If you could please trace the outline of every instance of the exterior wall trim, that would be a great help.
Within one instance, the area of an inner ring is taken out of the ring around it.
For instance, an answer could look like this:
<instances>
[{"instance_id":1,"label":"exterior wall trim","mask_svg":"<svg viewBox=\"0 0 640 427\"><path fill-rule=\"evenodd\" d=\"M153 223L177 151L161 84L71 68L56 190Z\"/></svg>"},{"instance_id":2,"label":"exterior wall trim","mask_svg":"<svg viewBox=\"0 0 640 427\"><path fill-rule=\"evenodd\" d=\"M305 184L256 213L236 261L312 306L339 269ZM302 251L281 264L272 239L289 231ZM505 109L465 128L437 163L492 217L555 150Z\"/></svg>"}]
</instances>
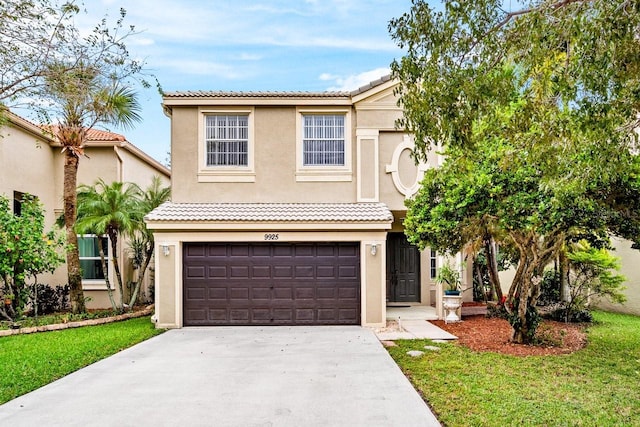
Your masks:
<instances>
[{"instance_id":1,"label":"exterior wall trim","mask_svg":"<svg viewBox=\"0 0 640 427\"><path fill-rule=\"evenodd\" d=\"M380 187L379 170L378 166L379 162L379 129L362 129L358 128L356 131L357 149L357 202L379 202L379 191ZM362 196L363 177L362 176L362 145L364 144L363 140L373 140L374 158L374 166L373 170L374 176L374 198L366 198Z\"/></svg>"}]
</instances>

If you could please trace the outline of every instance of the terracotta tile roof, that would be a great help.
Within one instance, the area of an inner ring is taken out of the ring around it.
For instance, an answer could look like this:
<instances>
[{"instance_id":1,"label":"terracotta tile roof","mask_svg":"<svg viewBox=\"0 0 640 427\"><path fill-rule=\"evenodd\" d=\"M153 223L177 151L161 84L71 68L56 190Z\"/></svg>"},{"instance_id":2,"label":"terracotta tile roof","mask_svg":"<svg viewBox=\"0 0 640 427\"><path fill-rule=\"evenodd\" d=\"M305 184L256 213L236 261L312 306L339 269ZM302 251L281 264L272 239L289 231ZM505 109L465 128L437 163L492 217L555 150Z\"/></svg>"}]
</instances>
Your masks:
<instances>
[{"instance_id":1,"label":"terracotta tile roof","mask_svg":"<svg viewBox=\"0 0 640 427\"><path fill-rule=\"evenodd\" d=\"M232 91L210 91L198 90L196 91L182 91L168 92L164 94L164 98L174 98L178 97L183 98L205 98L209 97L216 98L271 98L275 99L286 98L349 98L350 92L329 91L321 92L289 91L254 91L244 92L240 91L236 92Z\"/></svg>"},{"instance_id":2,"label":"terracotta tile roof","mask_svg":"<svg viewBox=\"0 0 640 427\"><path fill-rule=\"evenodd\" d=\"M166 202L148 214L145 219L151 221L218 221L249 222L393 222L393 217L387 206L382 203L176 203Z\"/></svg>"},{"instance_id":3,"label":"terracotta tile roof","mask_svg":"<svg viewBox=\"0 0 640 427\"><path fill-rule=\"evenodd\" d=\"M87 135L87 140L93 142L123 142L127 141L125 136L120 134L104 130L92 128L88 130ZM57 134L59 127L58 125L39 125L46 133Z\"/></svg>"},{"instance_id":4,"label":"terracotta tile roof","mask_svg":"<svg viewBox=\"0 0 640 427\"><path fill-rule=\"evenodd\" d=\"M126 141L126 137L120 134L98 129L92 129L87 132L87 136L88 140L93 141L122 141L122 142Z\"/></svg>"},{"instance_id":5,"label":"terracotta tile roof","mask_svg":"<svg viewBox=\"0 0 640 427\"><path fill-rule=\"evenodd\" d=\"M317 92L299 91L249 91L245 92L241 91L208 91L204 90L188 91L180 91L168 92L164 94L164 98L258 98L271 99L294 98L303 98L307 99L320 98L345 98L347 99L365 92L391 80L391 75L386 75L352 91L321 91Z\"/></svg>"}]
</instances>

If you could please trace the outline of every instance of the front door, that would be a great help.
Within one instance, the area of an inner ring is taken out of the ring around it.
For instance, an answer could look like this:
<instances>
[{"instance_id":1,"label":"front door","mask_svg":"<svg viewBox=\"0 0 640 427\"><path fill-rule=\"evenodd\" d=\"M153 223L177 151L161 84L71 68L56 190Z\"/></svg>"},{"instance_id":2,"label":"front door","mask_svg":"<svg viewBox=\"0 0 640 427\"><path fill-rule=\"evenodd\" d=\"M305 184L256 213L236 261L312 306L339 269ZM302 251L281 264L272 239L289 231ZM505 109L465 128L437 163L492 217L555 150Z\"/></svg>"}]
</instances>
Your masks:
<instances>
[{"instance_id":1,"label":"front door","mask_svg":"<svg viewBox=\"0 0 640 427\"><path fill-rule=\"evenodd\" d=\"M387 278L386 282L387 288L387 301L392 302L420 302L420 253L417 247L408 242L404 233L388 233L387 244Z\"/></svg>"}]
</instances>

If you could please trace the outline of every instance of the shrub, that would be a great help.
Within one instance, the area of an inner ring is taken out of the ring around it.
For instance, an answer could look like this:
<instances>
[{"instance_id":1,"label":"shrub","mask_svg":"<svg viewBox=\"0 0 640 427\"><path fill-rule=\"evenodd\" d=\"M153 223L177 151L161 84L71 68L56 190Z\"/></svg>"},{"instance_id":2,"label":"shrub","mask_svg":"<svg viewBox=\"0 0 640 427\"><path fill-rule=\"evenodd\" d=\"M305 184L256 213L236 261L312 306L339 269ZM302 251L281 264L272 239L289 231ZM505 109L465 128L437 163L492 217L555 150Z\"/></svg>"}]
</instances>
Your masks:
<instances>
[{"instance_id":1,"label":"shrub","mask_svg":"<svg viewBox=\"0 0 640 427\"><path fill-rule=\"evenodd\" d=\"M69 286L67 285L63 286L59 285L54 288L45 284L36 284L37 298L33 295L32 296L31 305L36 299L37 303L37 311L38 315L44 315L67 310L69 307Z\"/></svg>"},{"instance_id":2,"label":"shrub","mask_svg":"<svg viewBox=\"0 0 640 427\"><path fill-rule=\"evenodd\" d=\"M540 286L540 295L537 302L537 305L542 306L546 306L555 304L561 302L560 291L560 272L553 270L546 270L543 275L543 279Z\"/></svg>"}]
</instances>

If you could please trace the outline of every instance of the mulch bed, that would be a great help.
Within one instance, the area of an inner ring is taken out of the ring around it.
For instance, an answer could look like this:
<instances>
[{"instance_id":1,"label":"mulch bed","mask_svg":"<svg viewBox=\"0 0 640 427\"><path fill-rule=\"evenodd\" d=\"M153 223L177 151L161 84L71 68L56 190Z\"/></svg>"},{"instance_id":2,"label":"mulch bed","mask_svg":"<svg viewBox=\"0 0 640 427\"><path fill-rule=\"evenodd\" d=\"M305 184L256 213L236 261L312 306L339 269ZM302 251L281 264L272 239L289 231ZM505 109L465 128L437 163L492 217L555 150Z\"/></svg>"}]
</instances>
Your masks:
<instances>
[{"instance_id":1,"label":"mulch bed","mask_svg":"<svg viewBox=\"0 0 640 427\"><path fill-rule=\"evenodd\" d=\"M435 325L455 335L459 338L458 342L474 351L488 351L517 356L524 356L570 354L584 347L587 343L585 325L579 324L569 324L546 320L541 323L536 333L536 337L540 344L536 345L524 345L511 343L510 339L513 331L507 320L498 318L488 318L483 315L474 314L469 316L463 316L463 322L446 324L442 321L430 321Z\"/></svg>"}]
</instances>

